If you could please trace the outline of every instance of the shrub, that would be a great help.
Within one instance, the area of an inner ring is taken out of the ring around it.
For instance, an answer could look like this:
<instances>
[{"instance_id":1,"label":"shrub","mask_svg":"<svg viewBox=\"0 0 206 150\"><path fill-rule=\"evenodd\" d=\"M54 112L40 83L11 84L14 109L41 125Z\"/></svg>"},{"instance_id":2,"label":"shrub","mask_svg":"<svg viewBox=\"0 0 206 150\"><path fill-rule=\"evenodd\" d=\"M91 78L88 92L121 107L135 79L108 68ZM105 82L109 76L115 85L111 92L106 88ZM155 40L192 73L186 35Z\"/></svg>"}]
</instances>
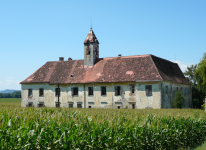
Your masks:
<instances>
[{"instance_id":1,"label":"shrub","mask_svg":"<svg viewBox=\"0 0 206 150\"><path fill-rule=\"evenodd\" d=\"M185 99L181 92L178 90L175 94L174 102L172 104L173 107L176 108L182 108L184 105Z\"/></svg>"}]
</instances>

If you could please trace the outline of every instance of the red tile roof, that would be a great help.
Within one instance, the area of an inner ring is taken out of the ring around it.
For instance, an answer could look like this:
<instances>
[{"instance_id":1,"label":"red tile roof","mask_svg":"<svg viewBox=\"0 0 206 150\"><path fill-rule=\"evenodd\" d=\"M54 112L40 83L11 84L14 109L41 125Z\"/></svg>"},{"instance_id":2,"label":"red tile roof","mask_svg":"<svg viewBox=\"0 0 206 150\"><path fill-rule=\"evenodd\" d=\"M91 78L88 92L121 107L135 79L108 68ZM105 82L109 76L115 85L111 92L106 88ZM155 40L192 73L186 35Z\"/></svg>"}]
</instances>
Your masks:
<instances>
[{"instance_id":1,"label":"red tile roof","mask_svg":"<svg viewBox=\"0 0 206 150\"><path fill-rule=\"evenodd\" d=\"M84 60L74 60L62 61L48 62L45 64L25 80L21 82L21 84L28 83L41 83L46 82L51 84L55 84L82 83L107 82L129 82L127 81L136 82L159 81L172 81L185 84L190 84L188 80L184 76L182 72L177 64L160 58L152 55L138 55L136 56L117 57L105 58L100 58L97 63L93 66L84 66Z\"/></svg>"}]
</instances>

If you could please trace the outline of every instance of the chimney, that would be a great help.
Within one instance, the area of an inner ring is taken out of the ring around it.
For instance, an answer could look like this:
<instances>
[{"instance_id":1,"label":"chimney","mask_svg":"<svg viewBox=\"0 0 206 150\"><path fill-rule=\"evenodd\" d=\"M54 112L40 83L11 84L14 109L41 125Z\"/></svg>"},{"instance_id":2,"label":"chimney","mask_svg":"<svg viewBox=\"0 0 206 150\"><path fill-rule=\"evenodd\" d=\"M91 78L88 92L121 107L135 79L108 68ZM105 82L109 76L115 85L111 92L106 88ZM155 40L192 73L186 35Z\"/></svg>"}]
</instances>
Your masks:
<instances>
[{"instance_id":1,"label":"chimney","mask_svg":"<svg viewBox=\"0 0 206 150\"><path fill-rule=\"evenodd\" d=\"M121 54L119 54L118 57L121 57Z\"/></svg>"},{"instance_id":2,"label":"chimney","mask_svg":"<svg viewBox=\"0 0 206 150\"><path fill-rule=\"evenodd\" d=\"M69 57L68 60L72 60L73 59Z\"/></svg>"},{"instance_id":3,"label":"chimney","mask_svg":"<svg viewBox=\"0 0 206 150\"><path fill-rule=\"evenodd\" d=\"M64 61L64 57L59 57L59 61Z\"/></svg>"}]
</instances>

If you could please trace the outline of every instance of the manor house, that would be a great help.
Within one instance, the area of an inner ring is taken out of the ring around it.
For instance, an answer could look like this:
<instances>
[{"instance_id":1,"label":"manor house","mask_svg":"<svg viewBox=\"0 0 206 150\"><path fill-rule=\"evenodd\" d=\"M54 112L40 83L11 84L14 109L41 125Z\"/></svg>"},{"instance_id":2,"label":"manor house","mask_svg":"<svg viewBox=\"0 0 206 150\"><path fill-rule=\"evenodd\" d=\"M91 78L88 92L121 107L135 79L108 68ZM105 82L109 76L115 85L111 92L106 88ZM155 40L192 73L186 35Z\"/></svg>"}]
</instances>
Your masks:
<instances>
[{"instance_id":1,"label":"manor house","mask_svg":"<svg viewBox=\"0 0 206 150\"><path fill-rule=\"evenodd\" d=\"M91 28L84 42L84 60L73 60L69 57L67 61L61 56L58 61L51 61L46 63L21 83L22 100L20 105L23 107L43 107L41 106L50 107L58 107L58 98L60 103L60 107L81 108L130 108L134 109L155 108L159 109L162 108L171 108L174 97L176 91L180 90L186 99L184 106L186 108L191 107L192 103L190 83L184 76L184 75L177 64L150 54L146 55L124 56L118 55L117 57L99 58L99 42L92 29Z\"/></svg>"}]
</instances>

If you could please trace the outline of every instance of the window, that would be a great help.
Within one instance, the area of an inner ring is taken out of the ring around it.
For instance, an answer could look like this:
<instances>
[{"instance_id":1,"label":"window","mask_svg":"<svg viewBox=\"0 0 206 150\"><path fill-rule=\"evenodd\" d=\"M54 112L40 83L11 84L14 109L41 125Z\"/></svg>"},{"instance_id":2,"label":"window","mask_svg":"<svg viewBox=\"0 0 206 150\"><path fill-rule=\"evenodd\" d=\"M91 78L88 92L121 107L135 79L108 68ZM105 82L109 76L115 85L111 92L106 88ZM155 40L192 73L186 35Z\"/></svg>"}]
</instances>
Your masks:
<instances>
[{"instance_id":1,"label":"window","mask_svg":"<svg viewBox=\"0 0 206 150\"><path fill-rule=\"evenodd\" d=\"M101 87L101 96L106 96L106 87Z\"/></svg>"},{"instance_id":2,"label":"window","mask_svg":"<svg viewBox=\"0 0 206 150\"><path fill-rule=\"evenodd\" d=\"M90 106L88 106L88 108L93 108Z\"/></svg>"},{"instance_id":3,"label":"window","mask_svg":"<svg viewBox=\"0 0 206 150\"><path fill-rule=\"evenodd\" d=\"M44 93L43 88L40 88L39 91L39 96L42 96L43 98Z\"/></svg>"},{"instance_id":4,"label":"window","mask_svg":"<svg viewBox=\"0 0 206 150\"><path fill-rule=\"evenodd\" d=\"M44 107L44 102L43 104L42 102L38 104L38 107Z\"/></svg>"},{"instance_id":5,"label":"window","mask_svg":"<svg viewBox=\"0 0 206 150\"><path fill-rule=\"evenodd\" d=\"M120 109L120 106L117 106L117 109Z\"/></svg>"},{"instance_id":6,"label":"window","mask_svg":"<svg viewBox=\"0 0 206 150\"><path fill-rule=\"evenodd\" d=\"M94 102L88 102L89 105L94 105Z\"/></svg>"},{"instance_id":7,"label":"window","mask_svg":"<svg viewBox=\"0 0 206 150\"><path fill-rule=\"evenodd\" d=\"M166 94L168 94L168 86L166 86Z\"/></svg>"},{"instance_id":8,"label":"window","mask_svg":"<svg viewBox=\"0 0 206 150\"><path fill-rule=\"evenodd\" d=\"M72 89L71 87L72 96L78 96L78 87L73 87Z\"/></svg>"},{"instance_id":9,"label":"window","mask_svg":"<svg viewBox=\"0 0 206 150\"><path fill-rule=\"evenodd\" d=\"M183 88L181 86L181 92L183 95Z\"/></svg>"},{"instance_id":10,"label":"window","mask_svg":"<svg viewBox=\"0 0 206 150\"><path fill-rule=\"evenodd\" d=\"M178 87L176 87L176 93L178 91Z\"/></svg>"},{"instance_id":11,"label":"window","mask_svg":"<svg viewBox=\"0 0 206 150\"><path fill-rule=\"evenodd\" d=\"M135 104L132 104L132 109L135 109Z\"/></svg>"},{"instance_id":12,"label":"window","mask_svg":"<svg viewBox=\"0 0 206 150\"><path fill-rule=\"evenodd\" d=\"M88 94L89 96L93 96L93 87L88 87Z\"/></svg>"},{"instance_id":13,"label":"window","mask_svg":"<svg viewBox=\"0 0 206 150\"><path fill-rule=\"evenodd\" d=\"M73 108L73 103L69 103L69 108Z\"/></svg>"},{"instance_id":14,"label":"window","mask_svg":"<svg viewBox=\"0 0 206 150\"><path fill-rule=\"evenodd\" d=\"M58 102L56 102L56 107L60 107L60 102L58 105Z\"/></svg>"},{"instance_id":15,"label":"window","mask_svg":"<svg viewBox=\"0 0 206 150\"><path fill-rule=\"evenodd\" d=\"M152 96L152 85L147 85L145 86L146 88L146 96Z\"/></svg>"},{"instance_id":16,"label":"window","mask_svg":"<svg viewBox=\"0 0 206 150\"><path fill-rule=\"evenodd\" d=\"M123 95L122 94L122 90L121 86L115 86L115 96Z\"/></svg>"},{"instance_id":17,"label":"window","mask_svg":"<svg viewBox=\"0 0 206 150\"><path fill-rule=\"evenodd\" d=\"M58 96L59 95L60 97L60 88L55 88L55 95Z\"/></svg>"},{"instance_id":18,"label":"window","mask_svg":"<svg viewBox=\"0 0 206 150\"><path fill-rule=\"evenodd\" d=\"M106 102L101 102L101 104L109 104Z\"/></svg>"},{"instance_id":19,"label":"window","mask_svg":"<svg viewBox=\"0 0 206 150\"><path fill-rule=\"evenodd\" d=\"M188 92L187 87L186 89L186 95Z\"/></svg>"},{"instance_id":20,"label":"window","mask_svg":"<svg viewBox=\"0 0 206 150\"><path fill-rule=\"evenodd\" d=\"M135 87L136 86L132 85L130 87L131 94L134 94L135 92Z\"/></svg>"},{"instance_id":21,"label":"window","mask_svg":"<svg viewBox=\"0 0 206 150\"><path fill-rule=\"evenodd\" d=\"M32 97L32 89L28 89L28 97Z\"/></svg>"},{"instance_id":22,"label":"window","mask_svg":"<svg viewBox=\"0 0 206 150\"><path fill-rule=\"evenodd\" d=\"M27 107L33 107L33 103L28 103Z\"/></svg>"},{"instance_id":23,"label":"window","mask_svg":"<svg viewBox=\"0 0 206 150\"><path fill-rule=\"evenodd\" d=\"M87 55L90 55L90 51L88 47L87 50Z\"/></svg>"},{"instance_id":24,"label":"window","mask_svg":"<svg viewBox=\"0 0 206 150\"><path fill-rule=\"evenodd\" d=\"M82 104L77 104L77 108L82 108Z\"/></svg>"}]
</instances>

